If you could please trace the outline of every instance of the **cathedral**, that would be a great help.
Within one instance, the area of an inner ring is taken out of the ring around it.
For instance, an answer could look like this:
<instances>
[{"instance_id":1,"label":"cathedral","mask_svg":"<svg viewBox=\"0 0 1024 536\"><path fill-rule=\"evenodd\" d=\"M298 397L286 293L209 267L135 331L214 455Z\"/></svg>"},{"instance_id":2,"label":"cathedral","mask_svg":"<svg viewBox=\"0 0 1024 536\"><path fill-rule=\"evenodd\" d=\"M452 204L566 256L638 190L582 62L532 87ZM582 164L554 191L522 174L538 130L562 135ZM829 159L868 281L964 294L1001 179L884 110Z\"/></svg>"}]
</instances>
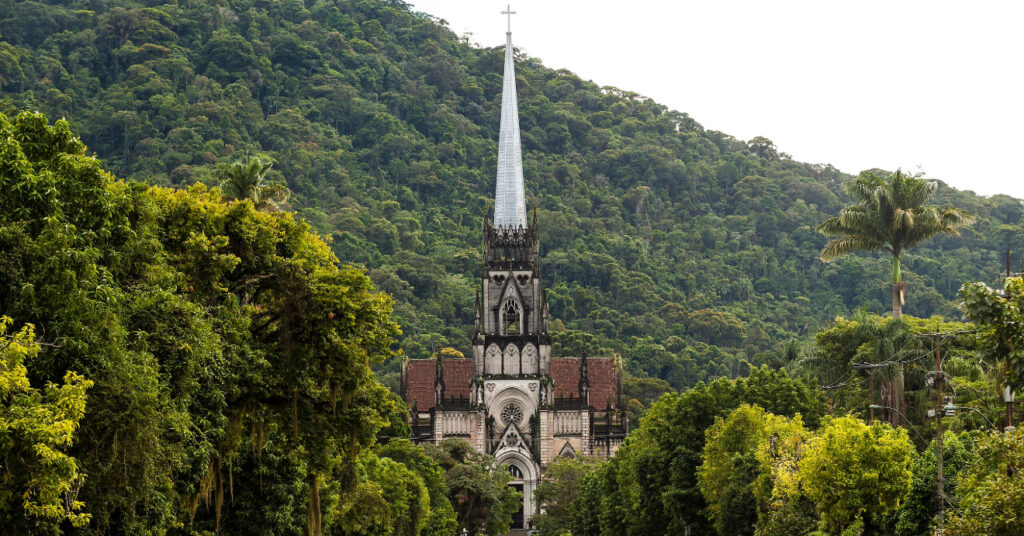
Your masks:
<instances>
[{"instance_id":1,"label":"cathedral","mask_svg":"<svg viewBox=\"0 0 1024 536\"><path fill-rule=\"evenodd\" d=\"M621 361L614 357L552 357L545 292L540 280L539 241L536 213L528 220L523 173L513 50L510 30L506 35L504 73L493 222L484 221L482 271L476 301L472 359L410 359L402 365L401 393L409 409L414 442L435 444L452 437L465 440L477 450L494 456L512 475L511 485L523 493L522 512L516 516L514 528L529 528L537 509L532 496L546 465L560 457L591 456L610 457L626 436L627 422L622 402Z\"/></svg>"}]
</instances>

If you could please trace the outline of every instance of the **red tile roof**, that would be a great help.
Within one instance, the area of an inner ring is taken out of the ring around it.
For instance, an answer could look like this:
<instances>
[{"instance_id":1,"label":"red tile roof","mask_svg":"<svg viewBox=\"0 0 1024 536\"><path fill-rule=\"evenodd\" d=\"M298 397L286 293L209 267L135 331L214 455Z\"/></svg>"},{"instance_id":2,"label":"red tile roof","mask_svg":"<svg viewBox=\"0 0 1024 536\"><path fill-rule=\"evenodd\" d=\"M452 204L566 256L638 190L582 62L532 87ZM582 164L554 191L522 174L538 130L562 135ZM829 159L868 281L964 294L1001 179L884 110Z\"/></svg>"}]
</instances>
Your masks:
<instances>
[{"instance_id":1,"label":"red tile roof","mask_svg":"<svg viewBox=\"0 0 1024 536\"><path fill-rule=\"evenodd\" d=\"M610 404L617 406L617 371L614 358L606 357L587 357L590 391L590 405L596 409L604 409ZM558 398L579 397L580 358L553 358L550 367L554 388L554 396Z\"/></svg>"},{"instance_id":2,"label":"red tile roof","mask_svg":"<svg viewBox=\"0 0 1024 536\"><path fill-rule=\"evenodd\" d=\"M410 410L415 403L419 411L425 411L434 407L435 397L434 393L435 373L435 360L431 359L408 360L406 374L406 386L405 401Z\"/></svg>"},{"instance_id":3,"label":"red tile roof","mask_svg":"<svg viewBox=\"0 0 1024 536\"><path fill-rule=\"evenodd\" d=\"M605 409L608 405L617 406L617 392L616 369L614 358L588 358L588 373L590 385L590 405L596 409Z\"/></svg>"},{"instance_id":4,"label":"red tile roof","mask_svg":"<svg viewBox=\"0 0 1024 536\"><path fill-rule=\"evenodd\" d=\"M580 358L552 358L550 364L550 368L554 390L554 396L557 398L568 398L570 395L579 398L579 370Z\"/></svg>"},{"instance_id":5,"label":"red tile roof","mask_svg":"<svg viewBox=\"0 0 1024 536\"><path fill-rule=\"evenodd\" d=\"M470 396L470 385L472 381L474 373L474 363L472 359L443 359L445 391L444 394L445 399L462 397L468 400Z\"/></svg>"},{"instance_id":6,"label":"red tile roof","mask_svg":"<svg viewBox=\"0 0 1024 536\"><path fill-rule=\"evenodd\" d=\"M410 409L416 401L418 410L427 411L435 406L434 386L436 377L436 359L417 359L409 361L407 366L405 402ZM470 386L474 373L474 362L470 359L443 359L442 364L444 371L444 399L459 398L470 399Z\"/></svg>"}]
</instances>

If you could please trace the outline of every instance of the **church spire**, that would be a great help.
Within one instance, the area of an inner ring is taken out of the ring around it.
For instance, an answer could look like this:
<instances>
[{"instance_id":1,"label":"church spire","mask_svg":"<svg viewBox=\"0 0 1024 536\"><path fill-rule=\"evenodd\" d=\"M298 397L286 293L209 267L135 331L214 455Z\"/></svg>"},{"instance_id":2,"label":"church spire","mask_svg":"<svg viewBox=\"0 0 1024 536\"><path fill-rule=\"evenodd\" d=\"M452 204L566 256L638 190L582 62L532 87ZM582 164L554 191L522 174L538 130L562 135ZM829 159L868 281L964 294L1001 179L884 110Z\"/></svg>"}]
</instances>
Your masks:
<instances>
[{"instance_id":1,"label":"church spire","mask_svg":"<svg viewBox=\"0 0 1024 536\"><path fill-rule=\"evenodd\" d=\"M509 30L506 34L506 42L500 131L498 151L494 219L494 226L500 228L510 228L527 227L527 222L518 111L513 52L510 27L510 19L513 12L510 7L501 13L509 16Z\"/></svg>"}]
</instances>

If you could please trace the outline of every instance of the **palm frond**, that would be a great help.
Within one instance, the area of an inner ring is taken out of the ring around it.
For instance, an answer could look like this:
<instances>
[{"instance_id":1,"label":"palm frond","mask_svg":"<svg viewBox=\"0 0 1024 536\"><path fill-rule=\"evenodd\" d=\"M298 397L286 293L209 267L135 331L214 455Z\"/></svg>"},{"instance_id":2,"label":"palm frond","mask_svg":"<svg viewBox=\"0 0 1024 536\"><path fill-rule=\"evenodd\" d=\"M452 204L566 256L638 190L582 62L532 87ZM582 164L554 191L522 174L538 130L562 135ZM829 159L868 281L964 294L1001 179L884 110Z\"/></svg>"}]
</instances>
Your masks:
<instances>
[{"instance_id":1,"label":"palm frond","mask_svg":"<svg viewBox=\"0 0 1024 536\"><path fill-rule=\"evenodd\" d=\"M820 252L820 259L825 262L831 262L844 255L856 251L877 251L885 248L884 243L857 236L846 236L829 241Z\"/></svg>"}]
</instances>

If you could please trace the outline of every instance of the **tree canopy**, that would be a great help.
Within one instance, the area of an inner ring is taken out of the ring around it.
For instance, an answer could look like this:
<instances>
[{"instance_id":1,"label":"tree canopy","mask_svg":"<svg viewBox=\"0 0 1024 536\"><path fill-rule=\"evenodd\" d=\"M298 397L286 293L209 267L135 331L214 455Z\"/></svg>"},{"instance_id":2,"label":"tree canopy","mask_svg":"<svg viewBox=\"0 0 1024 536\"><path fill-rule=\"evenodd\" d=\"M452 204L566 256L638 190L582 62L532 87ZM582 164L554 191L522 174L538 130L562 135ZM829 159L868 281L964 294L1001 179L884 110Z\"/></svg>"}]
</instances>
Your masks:
<instances>
[{"instance_id":1,"label":"tree canopy","mask_svg":"<svg viewBox=\"0 0 1024 536\"><path fill-rule=\"evenodd\" d=\"M423 455L374 452L378 432L408 433L404 405L378 381L369 366L390 356L399 330L390 317L391 301L358 269L340 266L325 242L307 225L286 212L260 212L249 199L225 203L220 192L198 184L186 190L155 187L115 179L90 156L64 120L50 125L42 114L22 113L12 120L0 114L0 236L0 308L25 327L2 339L4 381L0 385L0 449L5 455L0 511L17 533L47 533L66 519L84 534L123 533L166 534L178 529L247 533L254 526L273 534L302 530L315 534L336 529L352 534L444 532L455 522L445 487L436 477L437 466ZM378 497L372 504L356 499Z\"/></svg>"},{"instance_id":2,"label":"tree canopy","mask_svg":"<svg viewBox=\"0 0 1024 536\"><path fill-rule=\"evenodd\" d=\"M442 22L396 1L233 2L227 6L204 0L164 4L126 1L0 0L0 110L29 109L66 119L111 172L149 184L184 187L197 181L220 186L219 172L252 155L274 163L262 179L292 191L287 207L325 238L339 261L364 266L374 285L394 297L394 319L406 329L398 344L408 357L423 358L448 345L468 356L476 273L480 262L480 223L492 203L503 49L461 38ZM582 339L591 355L620 353L631 375L660 378L678 390L717 378L743 375L783 347L856 310L884 313L891 295L883 262L871 256L846 256L827 266L814 260L826 241L814 228L856 201L842 186L854 179L830 166L793 161L767 137L741 141L634 92L589 81L518 52L516 62L528 207L538 209L544 282L548 288L556 355L578 353ZM906 312L922 317L956 314L957 290L964 281L987 281L1004 254L1004 229L1021 230L1021 203L1004 195L985 198L936 184L931 203L960 207L980 219L963 237L941 236L901 254L904 278L914 291ZM397 385L398 361L376 365L388 385ZM1024 233L1011 237L1013 251L1024 251Z\"/></svg>"}]
</instances>

